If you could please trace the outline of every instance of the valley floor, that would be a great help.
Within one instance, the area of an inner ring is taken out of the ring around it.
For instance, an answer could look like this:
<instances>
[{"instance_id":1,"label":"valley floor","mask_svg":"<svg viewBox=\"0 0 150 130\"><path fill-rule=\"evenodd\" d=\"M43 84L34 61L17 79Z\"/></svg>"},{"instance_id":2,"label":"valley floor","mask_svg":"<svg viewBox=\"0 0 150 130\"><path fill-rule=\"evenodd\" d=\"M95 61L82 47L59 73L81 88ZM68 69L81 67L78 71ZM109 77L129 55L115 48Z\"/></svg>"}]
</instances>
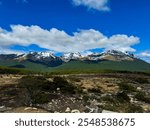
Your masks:
<instances>
[{"instance_id":1,"label":"valley floor","mask_svg":"<svg viewBox=\"0 0 150 130\"><path fill-rule=\"evenodd\" d=\"M84 113L90 113L113 112L119 112L132 113L143 112L145 113L150 112L150 76L145 74L123 73L105 73L103 74L88 74L66 75L62 75L58 76L54 75L33 75L29 76L23 75L0 75L0 112L9 112L7 113L16 112L40 112L38 113L44 112L57 113L55 112L62 113L79 113L77 112Z\"/></svg>"}]
</instances>

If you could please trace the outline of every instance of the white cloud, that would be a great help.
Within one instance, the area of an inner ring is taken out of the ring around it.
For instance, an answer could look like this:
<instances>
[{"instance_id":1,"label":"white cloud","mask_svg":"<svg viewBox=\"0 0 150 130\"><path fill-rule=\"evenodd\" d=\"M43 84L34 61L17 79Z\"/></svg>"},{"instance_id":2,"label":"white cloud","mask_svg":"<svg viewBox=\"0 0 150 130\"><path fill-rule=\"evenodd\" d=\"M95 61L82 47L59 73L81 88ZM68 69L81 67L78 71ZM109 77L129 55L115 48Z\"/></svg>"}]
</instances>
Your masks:
<instances>
[{"instance_id":1,"label":"white cloud","mask_svg":"<svg viewBox=\"0 0 150 130\"><path fill-rule=\"evenodd\" d=\"M87 56L93 54L93 52L91 51L83 51L85 52L81 52L82 57L83 56Z\"/></svg>"},{"instance_id":2,"label":"white cloud","mask_svg":"<svg viewBox=\"0 0 150 130\"><path fill-rule=\"evenodd\" d=\"M12 50L5 48L1 48L0 46L0 54L21 54L26 53L26 52L19 50L21 51Z\"/></svg>"},{"instance_id":3,"label":"white cloud","mask_svg":"<svg viewBox=\"0 0 150 130\"><path fill-rule=\"evenodd\" d=\"M140 42L139 38L137 37L132 36L128 37L127 35L123 35L117 34L119 35L114 35L112 36L107 40L105 46L103 47L107 49L105 50L113 50L111 49L115 50L119 50L123 52L127 51L131 52L135 52L136 50L131 47L132 46Z\"/></svg>"},{"instance_id":4,"label":"white cloud","mask_svg":"<svg viewBox=\"0 0 150 130\"><path fill-rule=\"evenodd\" d=\"M93 9L101 11L110 11L110 7L109 9L108 4L109 0L72 0L75 6L85 6L89 9Z\"/></svg>"},{"instance_id":5,"label":"white cloud","mask_svg":"<svg viewBox=\"0 0 150 130\"><path fill-rule=\"evenodd\" d=\"M141 57L146 57L150 58L150 51L145 51L141 53L140 54Z\"/></svg>"},{"instance_id":6,"label":"white cloud","mask_svg":"<svg viewBox=\"0 0 150 130\"><path fill-rule=\"evenodd\" d=\"M136 54L136 56L150 63L150 50L146 50L148 51L144 51L138 54Z\"/></svg>"},{"instance_id":7,"label":"white cloud","mask_svg":"<svg viewBox=\"0 0 150 130\"><path fill-rule=\"evenodd\" d=\"M79 30L79 32L74 32L72 36L68 34L64 31L61 31L55 28L49 29L51 30L42 29L41 27L37 26L28 26L16 25L12 25L11 27L11 31L7 31L1 28L0 29L0 47L4 48L8 48L9 46L14 45L28 46L32 44L36 44L40 47L44 48L58 52L83 52L92 49L99 48L103 48L107 50L115 49L116 50L123 51L127 51L134 52L135 50L131 47L136 44L140 41L138 37L132 36L122 35L120 34L109 37L105 36L105 35L98 31L93 29L85 30Z\"/></svg>"}]
</instances>

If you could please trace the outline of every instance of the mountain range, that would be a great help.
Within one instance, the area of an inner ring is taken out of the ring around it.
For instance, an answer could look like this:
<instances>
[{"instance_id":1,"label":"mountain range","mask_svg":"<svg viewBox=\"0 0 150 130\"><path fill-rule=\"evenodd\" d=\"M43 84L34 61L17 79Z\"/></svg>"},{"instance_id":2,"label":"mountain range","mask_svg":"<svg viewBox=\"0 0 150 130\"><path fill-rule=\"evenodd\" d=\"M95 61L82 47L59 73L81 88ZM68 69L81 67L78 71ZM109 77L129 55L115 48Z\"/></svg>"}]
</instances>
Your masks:
<instances>
[{"instance_id":1,"label":"mountain range","mask_svg":"<svg viewBox=\"0 0 150 130\"><path fill-rule=\"evenodd\" d=\"M118 51L114 50L111 50L100 53L95 53L88 55L85 56L79 53L80 52L74 53L65 53L61 56L57 56L53 54L50 52L30 52L26 54L20 54L22 55L14 54L1 54L0 57L0 66L5 66L14 68L29 69L27 70L38 71L50 72L57 71L91 71L110 70L132 71L150 71L150 64L140 59L136 58L133 54L125 53Z\"/></svg>"}]
</instances>

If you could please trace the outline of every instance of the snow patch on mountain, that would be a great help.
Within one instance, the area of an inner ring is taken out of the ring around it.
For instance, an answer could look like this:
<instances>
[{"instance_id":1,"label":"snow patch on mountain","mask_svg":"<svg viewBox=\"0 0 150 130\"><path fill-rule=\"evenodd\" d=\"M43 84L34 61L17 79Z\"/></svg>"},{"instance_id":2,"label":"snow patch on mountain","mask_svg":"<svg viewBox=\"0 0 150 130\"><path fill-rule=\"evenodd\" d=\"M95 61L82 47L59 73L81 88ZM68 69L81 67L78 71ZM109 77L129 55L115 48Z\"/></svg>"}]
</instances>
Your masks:
<instances>
[{"instance_id":1,"label":"snow patch on mountain","mask_svg":"<svg viewBox=\"0 0 150 130\"><path fill-rule=\"evenodd\" d=\"M65 62L72 60L72 59L75 60L83 58L82 57L82 55L78 52L76 53L66 53L62 55L64 56L61 57L63 61L67 61Z\"/></svg>"},{"instance_id":2,"label":"snow patch on mountain","mask_svg":"<svg viewBox=\"0 0 150 130\"><path fill-rule=\"evenodd\" d=\"M46 58L51 57L55 59L56 57L50 52L31 52L28 54L31 54L35 56L35 57L39 59L42 58Z\"/></svg>"},{"instance_id":3,"label":"snow patch on mountain","mask_svg":"<svg viewBox=\"0 0 150 130\"><path fill-rule=\"evenodd\" d=\"M5 58L5 57L10 59L11 58L15 60L21 61L28 60L43 62L55 62L53 61L58 62L58 61L61 62L68 62L72 60L87 61L85 60L94 61L106 60L115 61L126 61L124 60L132 61L136 59L133 54L129 54L127 51L126 53L119 51L113 50L109 50L101 53L91 53L88 55L81 55L83 54L78 52L74 53L65 53L61 56L60 57L56 56L50 52L29 52L28 54L24 54L17 56L19 55L9 55L5 56L1 55L1 58Z\"/></svg>"},{"instance_id":4,"label":"snow patch on mountain","mask_svg":"<svg viewBox=\"0 0 150 130\"><path fill-rule=\"evenodd\" d=\"M128 60L133 61L135 58L133 54L129 54L128 52L124 53L120 51L113 50L109 50L101 53L94 53L90 55L87 56L87 59L92 60L106 60L117 61L121 61Z\"/></svg>"}]
</instances>

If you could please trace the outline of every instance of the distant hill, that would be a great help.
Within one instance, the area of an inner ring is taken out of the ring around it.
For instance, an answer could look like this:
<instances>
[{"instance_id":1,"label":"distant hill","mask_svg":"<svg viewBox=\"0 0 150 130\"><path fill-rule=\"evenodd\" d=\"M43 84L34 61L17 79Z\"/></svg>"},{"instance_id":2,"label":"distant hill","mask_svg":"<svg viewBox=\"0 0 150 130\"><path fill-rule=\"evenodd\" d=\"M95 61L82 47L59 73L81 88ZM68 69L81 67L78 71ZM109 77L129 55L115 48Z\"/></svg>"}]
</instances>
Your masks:
<instances>
[{"instance_id":1,"label":"distant hill","mask_svg":"<svg viewBox=\"0 0 150 130\"><path fill-rule=\"evenodd\" d=\"M83 62L79 61L71 61L60 66L55 68L55 71L65 71L63 72L67 71L80 72L99 72L105 70L124 71L128 71L145 72L150 71L150 64L147 63L141 60L135 60L134 62L132 61L118 61L120 62L112 61L100 61L96 63Z\"/></svg>"},{"instance_id":2,"label":"distant hill","mask_svg":"<svg viewBox=\"0 0 150 130\"><path fill-rule=\"evenodd\" d=\"M75 72L81 73L84 72L97 72L109 70L116 71L130 71L145 72L149 71L150 73L150 64L142 60L137 58L132 54L125 53L113 50L101 53L94 53L92 54L87 56L83 56L79 53L71 53L65 54L59 57L47 52L31 52L28 54L17 55L13 54L9 55L0 55L0 66L8 67L13 68L17 68L25 70L29 70L39 72Z\"/></svg>"}]
</instances>

